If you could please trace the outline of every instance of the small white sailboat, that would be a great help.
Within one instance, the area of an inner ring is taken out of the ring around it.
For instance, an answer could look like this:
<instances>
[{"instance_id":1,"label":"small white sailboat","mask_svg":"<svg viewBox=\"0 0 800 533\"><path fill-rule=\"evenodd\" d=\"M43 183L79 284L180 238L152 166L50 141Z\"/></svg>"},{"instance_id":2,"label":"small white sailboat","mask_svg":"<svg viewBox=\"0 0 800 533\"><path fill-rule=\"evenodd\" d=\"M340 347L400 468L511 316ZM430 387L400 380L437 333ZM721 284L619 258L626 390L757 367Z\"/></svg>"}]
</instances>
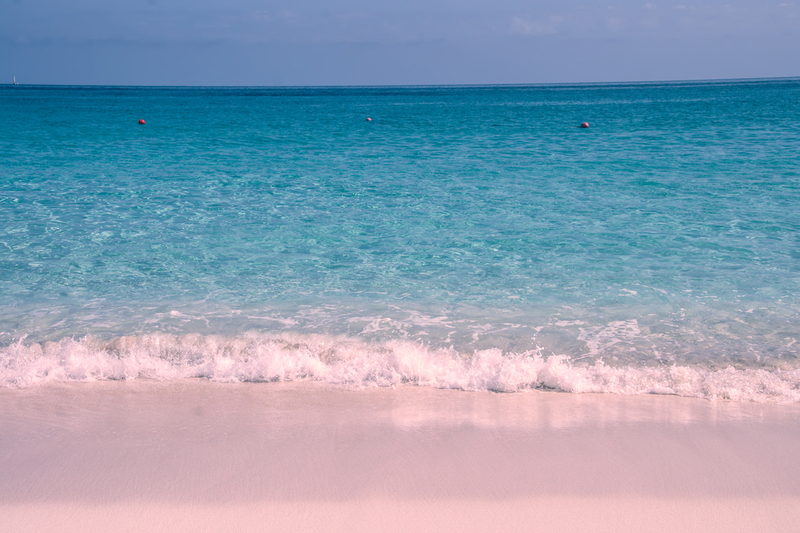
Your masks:
<instances>
[{"instance_id":1,"label":"small white sailboat","mask_svg":"<svg viewBox=\"0 0 800 533\"><path fill-rule=\"evenodd\" d=\"M14 75L13 80L13 85L18 85L18 82L16 82L16 79Z\"/></svg>"}]
</instances>

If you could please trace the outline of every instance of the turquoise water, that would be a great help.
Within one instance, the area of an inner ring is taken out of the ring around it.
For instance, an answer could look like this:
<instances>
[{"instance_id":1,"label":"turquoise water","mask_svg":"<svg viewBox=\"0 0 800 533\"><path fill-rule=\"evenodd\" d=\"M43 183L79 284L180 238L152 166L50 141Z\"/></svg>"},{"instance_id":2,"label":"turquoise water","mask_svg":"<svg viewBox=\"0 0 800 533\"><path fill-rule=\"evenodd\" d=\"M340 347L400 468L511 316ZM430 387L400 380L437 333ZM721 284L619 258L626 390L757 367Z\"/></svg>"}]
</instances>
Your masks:
<instances>
[{"instance_id":1,"label":"turquoise water","mask_svg":"<svg viewBox=\"0 0 800 533\"><path fill-rule=\"evenodd\" d=\"M549 388L574 391L649 392L800 402L800 123L800 79L694 83L543 86L355 88L216 88L0 87L0 384L22 386L56 380L204 377L225 380L317 379L359 386L411 383L498 390Z\"/></svg>"}]
</instances>

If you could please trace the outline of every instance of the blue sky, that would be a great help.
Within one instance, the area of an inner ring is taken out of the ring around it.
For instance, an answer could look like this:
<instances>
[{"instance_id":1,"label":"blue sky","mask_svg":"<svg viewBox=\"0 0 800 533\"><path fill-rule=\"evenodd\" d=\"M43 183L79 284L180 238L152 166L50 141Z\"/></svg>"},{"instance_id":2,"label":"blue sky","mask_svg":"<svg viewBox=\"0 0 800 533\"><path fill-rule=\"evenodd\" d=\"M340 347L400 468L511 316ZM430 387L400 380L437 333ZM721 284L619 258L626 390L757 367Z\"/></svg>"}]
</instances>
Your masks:
<instances>
[{"instance_id":1,"label":"blue sky","mask_svg":"<svg viewBox=\"0 0 800 533\"><path fill-rule=\"evenodd\" d=\"M558 0L412 0L396 1L372 0L96 0L0 0L0 83L10 82L13 75L22 83L63 84L186 85L337 85L544 83L800 76L800 0L736 0L702 1L680 0Z\"/></svg>"}]
</instances>

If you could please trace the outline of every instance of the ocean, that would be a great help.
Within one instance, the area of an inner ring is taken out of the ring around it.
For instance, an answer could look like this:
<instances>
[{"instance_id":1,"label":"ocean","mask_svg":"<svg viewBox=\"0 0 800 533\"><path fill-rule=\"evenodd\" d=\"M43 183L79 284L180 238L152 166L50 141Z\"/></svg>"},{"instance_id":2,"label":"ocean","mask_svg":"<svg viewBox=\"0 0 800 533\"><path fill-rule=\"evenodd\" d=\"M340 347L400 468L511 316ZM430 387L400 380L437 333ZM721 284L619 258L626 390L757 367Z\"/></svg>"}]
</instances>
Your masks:
<instances>
[{"instance_id":1,"label":"ocean","mask_svg":"<svg viewBox=\"0 0 800 533\"><path fill-rule=\"evenodd\" d=\"M0 86L0 388L23 388L70 381L204 379L223 382L318 381L354 389L403 385L505 392L536 390L672 395L779 403L800 401L800 79L525 86L265 88Z\"/></svg>"}]
</instances>

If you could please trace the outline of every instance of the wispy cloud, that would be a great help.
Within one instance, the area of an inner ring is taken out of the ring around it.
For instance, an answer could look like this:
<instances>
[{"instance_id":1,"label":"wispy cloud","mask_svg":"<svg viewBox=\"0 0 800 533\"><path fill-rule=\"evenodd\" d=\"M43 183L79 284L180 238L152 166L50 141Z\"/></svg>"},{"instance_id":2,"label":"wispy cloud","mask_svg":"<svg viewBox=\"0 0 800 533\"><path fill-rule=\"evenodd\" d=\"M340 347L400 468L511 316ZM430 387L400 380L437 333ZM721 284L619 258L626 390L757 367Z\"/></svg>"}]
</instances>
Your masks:
<instances>
[{"instance_id":1,"label":"wispy cloud","mask_svg":"<svg viewBox=\"0 0 800 533\"><path fill-rule=\"evenodd\" d=\"M531 35L535 36L552 35L559 33L560 24L564 21L564 17L550 17L544 20L528 20L519 16L514 16L511 21L509 27L509 32L513 34Z\"/></svg>"}]
</instances>

